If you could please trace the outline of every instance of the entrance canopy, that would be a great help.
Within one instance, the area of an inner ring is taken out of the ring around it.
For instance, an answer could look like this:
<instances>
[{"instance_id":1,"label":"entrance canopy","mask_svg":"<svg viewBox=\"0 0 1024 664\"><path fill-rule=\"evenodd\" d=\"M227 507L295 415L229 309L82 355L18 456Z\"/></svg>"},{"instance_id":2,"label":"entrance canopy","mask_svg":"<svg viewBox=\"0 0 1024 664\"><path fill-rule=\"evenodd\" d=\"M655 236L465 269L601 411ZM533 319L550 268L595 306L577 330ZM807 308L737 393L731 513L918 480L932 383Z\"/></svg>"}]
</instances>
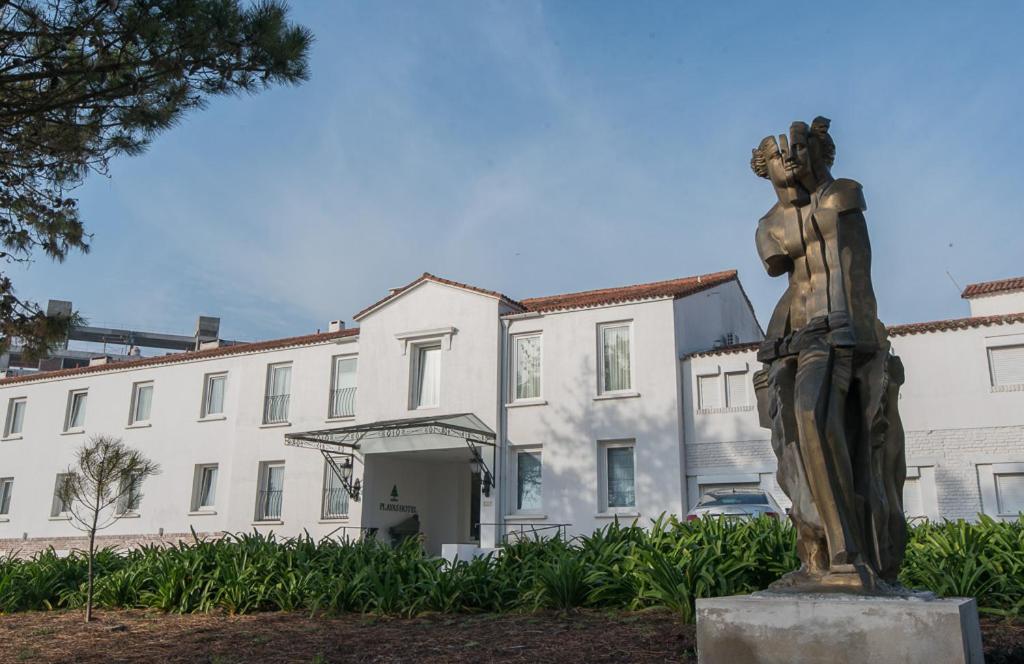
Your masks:
<instances>
[{"instance_id":1,"label":"entrance canopy","mask_svg":"<svg viewBox=\"0 0 1024 664\"><path fill-rule=\"evenodd\" d=\"M496 434L474 414L465 413L380 421L305 432L290 433L285 435L285 445L335 452L359 450L365 454L440 449L463 447L467 444L495 446Z\"/></svg>"}]
</instances>

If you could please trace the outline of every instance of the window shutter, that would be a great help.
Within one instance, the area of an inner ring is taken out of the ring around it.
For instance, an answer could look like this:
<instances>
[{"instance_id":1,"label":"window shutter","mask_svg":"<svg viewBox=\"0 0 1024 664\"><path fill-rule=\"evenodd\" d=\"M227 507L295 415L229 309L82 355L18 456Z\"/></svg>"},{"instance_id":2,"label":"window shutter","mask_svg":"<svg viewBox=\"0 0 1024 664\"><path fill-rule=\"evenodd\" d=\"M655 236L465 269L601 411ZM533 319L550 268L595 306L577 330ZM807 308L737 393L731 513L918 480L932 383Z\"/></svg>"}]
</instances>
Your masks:
<instances>
[{"instance_id":1,"label":"window shutter","mask_svg":"<svg viewBox=\"0 0 1024 664\"><path fill-rule=\"evenodd\" d=\"M998 507L1000 515L1016 515L1024 510L1024 473L1015 473L1011 474L995 474L995 479L997 494Z\"/></svg>"},{"instance_id":2,"label":"window shutter","mask_svg":"<svg viewBox=\"0 0 1024 664\"><path fill-rule=\"evenodd\" d=\"M989 349L991 376L993 386L1000 386L1024 384L1024 345L1015 346L995 347Z\"/></svg>"},{"instance_id":3,"label":"window shutter","mask_svg":"<svg viewBox=\"0 0 1024 664\"><path fill-rule=\"evenodd\" d=\"M748 395L747 372L726 373L726 385L727 407L744 407L749 405Z\"/></svg>"},{"instance_id":4,"label":"window shutter","mask_svg":"<svg viewBox=\"0 0 1024 664\"><path fill-rule=\"evenodd\" d=\"M699 405L699 409L704 410L719 408L721 407L721 396L719 382L719 377L716 375L698 376Z\"/></svg>"}]
</instances>

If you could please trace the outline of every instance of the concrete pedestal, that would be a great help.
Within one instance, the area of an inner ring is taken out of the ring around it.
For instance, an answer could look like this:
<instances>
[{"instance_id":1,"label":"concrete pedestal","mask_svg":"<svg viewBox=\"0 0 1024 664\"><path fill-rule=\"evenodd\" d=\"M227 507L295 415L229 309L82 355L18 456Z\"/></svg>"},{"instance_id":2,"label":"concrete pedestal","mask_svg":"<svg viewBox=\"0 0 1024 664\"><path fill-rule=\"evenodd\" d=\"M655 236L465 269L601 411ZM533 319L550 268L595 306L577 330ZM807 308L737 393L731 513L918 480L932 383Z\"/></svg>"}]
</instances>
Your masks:
<instances>
[{"instance_id":1,"label":"concrete pedestal","mask_svg":"<svg viewBox=\"0 0 1024 664\"><path fill-rule=\"evenodd\" d=\"M866 597L851 595L758 593L751 595L696 600L698 660L702 664L786 664L827 662L832 664L983 664L980 626L975 600L962 598L935 599Z\"/></svg>"}]
</instances>

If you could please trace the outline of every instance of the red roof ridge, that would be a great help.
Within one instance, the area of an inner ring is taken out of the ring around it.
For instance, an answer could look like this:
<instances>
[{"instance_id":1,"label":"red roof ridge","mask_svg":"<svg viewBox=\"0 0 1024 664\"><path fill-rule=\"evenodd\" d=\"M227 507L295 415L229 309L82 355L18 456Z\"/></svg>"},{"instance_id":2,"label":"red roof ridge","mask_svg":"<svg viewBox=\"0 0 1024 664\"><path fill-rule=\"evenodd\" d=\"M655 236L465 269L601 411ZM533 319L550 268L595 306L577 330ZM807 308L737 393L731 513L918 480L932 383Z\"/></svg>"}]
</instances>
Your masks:
<instances>
[{"instance_id":1,"label":"red roof ridge","mask_svg":"<svg viewBox=\"0 0 1024 664\"><path fill-rule=\"evenodd\" d=\"M711 273L639 284L524 299L519 302L527 312L540 312L580 308L662 297L684 297L738 278L738 273L735 269Z\"/></svg>"},{"instance_id":2,"label":"red roof ridge","mask_svg":"<svg viewBox=\"0 0 1024 664\"><path fill-rule=\"evenodd\" d=\"M1000 292L1024 289L1024 277L1013 277L1013 278L970 284L963 290L961 297L967 299L974 297Z\"/></svg>"},{"instance_id":3,"label":"red roof ridge","mask_svg":"<svg viewBox=\"0 0 1024 664\"><path fill-rule=\"evenodd\" d=\"M1024 312L940 320L906 324L892 325L887 328L891 336L903 336L923 333L975 328L995 325L1019 323L1024 322Z\"/></svg>"},{"instance_id":4,"label":"red roof ridge","mask_svg":"<svg viewBox=\"0 0 1024 664\"><path fill-rule=\"evenodd\" d=\"M311 345L345 337L358 335L359 328L351 328L334 332L319 333L257 342L244 342L222 347L176 353L115 362L104 364L49 371L45 371L0 379L0 386L46 379L139 368L226 356L244 354L297 346Z\"/></svg>"},{"instance_id":5,"label":"red roof ridge","mask_svg":"<svg viewBox=\"0 0 1024 664\"><path fill-rule=\"evenodd\" d=\"M684 359L695 357L702 357L726 354L733 354L757 349L761 345L762 341L758 341L738 343L719 347L687 354Z\"/></svg>"},{"instance_id":6,"label":"red roof ridge","mask_svg":"<svg viewBox=\"0 0 1024 664\"><path fill-rule=\"evenodd\" d=\"M517 309L522 309L522 305L517 301L504 294L499 292L444 278L425 271L421 276L404 286L394 289L387 295L356 313L353 319L357 320L374 310L425 281L429 281L467 290L495 298Z\"/></svg>"}]
</instances>

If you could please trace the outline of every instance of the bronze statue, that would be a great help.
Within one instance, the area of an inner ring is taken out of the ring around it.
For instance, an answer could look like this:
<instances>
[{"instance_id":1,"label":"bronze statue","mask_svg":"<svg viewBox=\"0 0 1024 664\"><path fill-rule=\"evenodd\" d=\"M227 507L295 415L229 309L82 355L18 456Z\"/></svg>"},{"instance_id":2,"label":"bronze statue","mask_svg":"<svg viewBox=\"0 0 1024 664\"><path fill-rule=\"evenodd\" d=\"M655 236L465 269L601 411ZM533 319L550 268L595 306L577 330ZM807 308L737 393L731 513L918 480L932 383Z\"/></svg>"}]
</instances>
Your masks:
<instances>
[{"instance_id":1,"label":"bronze statue","mask_svg":"<svg viewBox=\"0 0 1024 664\"><path fill-rule=\"evenodd\" d=\"M907 537L901 497L906 473L903 430L898 411L898 390L903 381L902 363L890 350L886 329L879 320L871 279L871 253L864 213L866 205L859 182L831 177L835 153L829 119L818 117L810 124L793 122L788 136L766 137L753 152L751 166L756 174L770 180L779 200L759 222L755 242L769 276L788 275L788 286L773 313L757 358L765 365L754 377L761 425L771 430L773 447L778 459L778 481L792 502L790 516L797 530L801 568L774 583L772 590L883 593L894 591Z\"/></svg>"}]
</instances>

